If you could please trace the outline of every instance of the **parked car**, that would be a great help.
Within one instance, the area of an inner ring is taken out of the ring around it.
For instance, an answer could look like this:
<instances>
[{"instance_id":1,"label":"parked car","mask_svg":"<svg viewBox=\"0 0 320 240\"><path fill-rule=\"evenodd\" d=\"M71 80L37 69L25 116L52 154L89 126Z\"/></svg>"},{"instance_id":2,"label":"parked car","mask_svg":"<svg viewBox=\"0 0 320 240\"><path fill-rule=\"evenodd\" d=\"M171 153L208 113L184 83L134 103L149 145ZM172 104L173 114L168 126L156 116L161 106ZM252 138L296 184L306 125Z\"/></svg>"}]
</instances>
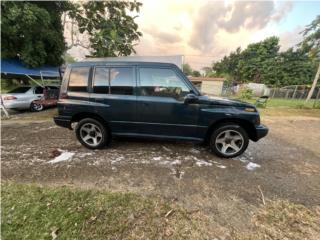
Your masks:
<instances>
[{"instance_id":1,"label":"parked car","mask_svg":"<svg viewBox=\"0 0 320 240\"><path fill-rule=\"evenodd\" d=\"M90 149L96 149L103 148L115 136L138 137L164 139L185 140L207 143L215 154L221 157L234 157L243 153L246 149L250 140L257 141L268 134L268 128L260 124L259 113L254 105L247 103L233 100L203 96L192 84L177 66L173 64L161 63L125 62L80 62L69 65L64 76L60 92L60 97L58 103L58 116L54 117L55 124L72 129L72 123L77 122L75 129L76 135L81 144Z\"/></svg>"},{"instance_id":2,"label":"parked car","mask_svg":"<svg viewBox=\"0 0 320 240\"><path fill-rule=\"evenodd\" d=\"M6 109L20 110L24 110L29 109L32 111L39 111L43 110L46 105L40 102L40 105L39 103L35 103L35 101L43 99L44 95L44 89L48 90L53 89L51 90L56 90L60 89L56 86L44 86L46 87L38 86L21 86L12 90L5 94L2 94L1 96L3 104Z\"/></svg>"}]
</instances>

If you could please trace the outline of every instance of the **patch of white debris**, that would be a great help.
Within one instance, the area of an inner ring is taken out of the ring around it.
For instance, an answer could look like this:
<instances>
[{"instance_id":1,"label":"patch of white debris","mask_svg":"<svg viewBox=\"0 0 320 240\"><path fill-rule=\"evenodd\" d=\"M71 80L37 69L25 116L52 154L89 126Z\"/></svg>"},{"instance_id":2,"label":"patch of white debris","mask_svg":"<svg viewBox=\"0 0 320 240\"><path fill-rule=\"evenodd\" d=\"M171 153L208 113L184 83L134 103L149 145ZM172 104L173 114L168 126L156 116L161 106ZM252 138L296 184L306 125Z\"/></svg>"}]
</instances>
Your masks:
<instances>
[{"instance_id":1,"label":"patch of white debris","mask_svg":"<svg viewBox=\"0 0 320 240\"><path fill-rule=\"evenodd\" d=\"M191 151L190 152L194 154L200 154L200 151L194 148L193 148L189 150Z\"/></svg>"},{"instance_id":2,"label":"patch of white debris","mask_svg":"<svg viewBox=\"0 0 320 240\"><path fill-rule=\"evenodd\" d=\"M153 157L153 159L154 161L158 161L162 160L162 157L160 156L158 157Z\"/></svg>"},{"instance_id":3,"label":"patch of white debris","mask_svg":"<svg viewBox=\"0 0 320 240\"><path fill-rule=\"evenodd\" d=\"M253 160L253 157L250 151L248 151L243 154L243 155L233 158L233 160L237 160L243 162L243 163L247 163Z\"/></svg>"},{"instance_id":4,"label":"patch of white debris","mask_svg":"<svg viewBox=\"0 0 320 240\"><path fill-rule=\"evenodd\" d=\"M74 152L70 152L59 149L58 150L60 153L61 151L61 154L53 159L54 160L49 161L49 163L53 163L52 164L65 161L70 161L73 157L75 154Z\"/></svg>"},{"instance_id":5,"label":"patch of white debris","mask_svg":"<svg viewBox=\"0 0 320 240\"><path fill-rule=\"evenodd\" d=\"M84 153L79 153L76 155L80 158L82 158L93 155L93 152L82 152Z\"/></svg>"},{"instance_id":6,"label":"patch of white debris","mask_svg":"<svg viewBox=\"0 0 320 240\"><path fill-rule=\"evenodd\" d=\"M227 168L226 167L225 165L217 164L216 167L223 169Z\"/></svg>"},{"instance_id":7,"label":"patch of white debris","mask_svg":"<svg viewBox=\"0 0 320 240\"><path fill-rule=\"evenodd\" d=\"M257 169L255 168L260 168L261 166L261 165L251 162L250 162L246 165L246 169L251 171Z\"/></svg>"},{"instance_id":8,"label":"patch of white debris","mask_svg":"<svg viewBox=\"0 0 320 240\"><path fill-rule=\"evenodd\" d=\"M195 164L200 167L205 166L212 166L213 164L209 162L202 160L198 160L200 159L196 160Z\"/></svg>"},{"instance_id":9,"label":"patch of white debris","mask_svg":"<svg viewBox=\"0 0 320 240\"><path fill-rule=\"evenodd\" d=\"M114 164L119 162L125 159L124 156L119 156L121 157L118 157L110 162L112 163L110 164Z\"/></svg>"}]
</instances>

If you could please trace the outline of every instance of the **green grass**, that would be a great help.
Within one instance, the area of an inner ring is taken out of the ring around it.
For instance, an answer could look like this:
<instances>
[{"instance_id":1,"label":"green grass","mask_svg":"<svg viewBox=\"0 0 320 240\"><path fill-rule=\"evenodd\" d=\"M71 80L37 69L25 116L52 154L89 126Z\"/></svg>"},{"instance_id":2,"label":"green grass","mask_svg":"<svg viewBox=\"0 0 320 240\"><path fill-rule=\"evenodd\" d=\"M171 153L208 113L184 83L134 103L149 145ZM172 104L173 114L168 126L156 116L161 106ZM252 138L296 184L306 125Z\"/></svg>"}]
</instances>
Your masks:
<instances>
[{"instance_id":1,"label":"green grass","mask_svg":"<svg viewBox=\"0 0 320 240\"><path fill-rule=\"evenodd\" d=\"M137 239L143 236L143 239L198 239L202 234L192 218L187 213L171 203L165 202L163 200L146 198L133 194L127 193L117 193L103 192L95 190L82 190L72 189L65 187L43 187L32 185L5 183L2 186L2 202L1 206L2 214L1 222L2 228L2 239L52 239L52 234L58 235L58 239ZM174 211L168 216L165 215L173 209Z\"/></svg>"},{"instance_id":2,"label":"green grass","mask_svg":"<svg viewBox=\"0 0 320 240\"><path fill-rule=\"evenodd\" d=\"M267 103L267 108L294 108L299 109L304 108L308 109L314 108L314 100L311 100L307 102L304 100L289 99L273 98L274 99L269 99ZM249 100L243 100L254 104L256 101L256 99L251 99Z\"/></svg>"}]
</instances>

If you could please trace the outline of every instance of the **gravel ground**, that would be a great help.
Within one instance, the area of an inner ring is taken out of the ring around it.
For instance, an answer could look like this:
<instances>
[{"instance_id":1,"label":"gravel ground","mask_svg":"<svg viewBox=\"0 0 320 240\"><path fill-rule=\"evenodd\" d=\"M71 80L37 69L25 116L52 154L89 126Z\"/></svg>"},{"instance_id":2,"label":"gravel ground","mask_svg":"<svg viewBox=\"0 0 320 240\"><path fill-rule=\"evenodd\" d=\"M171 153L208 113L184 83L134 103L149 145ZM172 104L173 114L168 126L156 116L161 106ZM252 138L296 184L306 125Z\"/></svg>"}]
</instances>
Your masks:
<instances>
[{"instance_id":1,"label":"gravel ground","mask_svg":"<svg viewBox=\"0 0 320 240\"><path fill-rule=\"evenodd\" d=\"M212 155L204 146L181 142L171 142L130 139L118 139L113 141L111 145L102 150L91 151L84 148L78 143L73 132L56 126L51 120L13 121L7 120L2 122L1 166L2 180L6 180L54 185L67 185L85 188L97 188L124 192L128 191L146 195L156 195L176 201L191 211L200 211L206 214L214 227L222 229L227 226L237 229L246 229L253 214L262 202L261 191L266 199L282 199L312 207L320 205L320 118L312 117L289 117L264 117L264 122L271 128L268 136L257 143L251 142L247 151L240 157L233 159L222 159Z\"/></svg>"}]
</instances>

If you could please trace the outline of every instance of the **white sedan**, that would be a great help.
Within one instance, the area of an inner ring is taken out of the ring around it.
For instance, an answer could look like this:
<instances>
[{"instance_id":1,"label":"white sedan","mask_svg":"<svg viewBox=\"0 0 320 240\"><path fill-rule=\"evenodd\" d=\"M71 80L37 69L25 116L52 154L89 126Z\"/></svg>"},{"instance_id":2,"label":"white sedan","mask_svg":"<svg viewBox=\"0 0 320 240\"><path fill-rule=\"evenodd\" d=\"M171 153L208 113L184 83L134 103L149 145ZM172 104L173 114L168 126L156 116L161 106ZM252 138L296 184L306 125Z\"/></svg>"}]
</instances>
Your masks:
<instances>
[{"instance_id":1,"label":"white sedan","mask_svg":"<svg viewBox=\"0 0 320 240\"><path fill-rule=\"evenodd\" d=\"M33 101L41 99L43 96L43 92L44 88L40 86L22 86L12 90L5 94L2 94L1 96L3 104L6 109L21 110L29 109L33 111L39 111L38 109L34 109L33 110L34 106L32 103ZM57 89L57 87L51 87L51 86L48 88L53 88Z\"/></svg>"}]
</instances>

